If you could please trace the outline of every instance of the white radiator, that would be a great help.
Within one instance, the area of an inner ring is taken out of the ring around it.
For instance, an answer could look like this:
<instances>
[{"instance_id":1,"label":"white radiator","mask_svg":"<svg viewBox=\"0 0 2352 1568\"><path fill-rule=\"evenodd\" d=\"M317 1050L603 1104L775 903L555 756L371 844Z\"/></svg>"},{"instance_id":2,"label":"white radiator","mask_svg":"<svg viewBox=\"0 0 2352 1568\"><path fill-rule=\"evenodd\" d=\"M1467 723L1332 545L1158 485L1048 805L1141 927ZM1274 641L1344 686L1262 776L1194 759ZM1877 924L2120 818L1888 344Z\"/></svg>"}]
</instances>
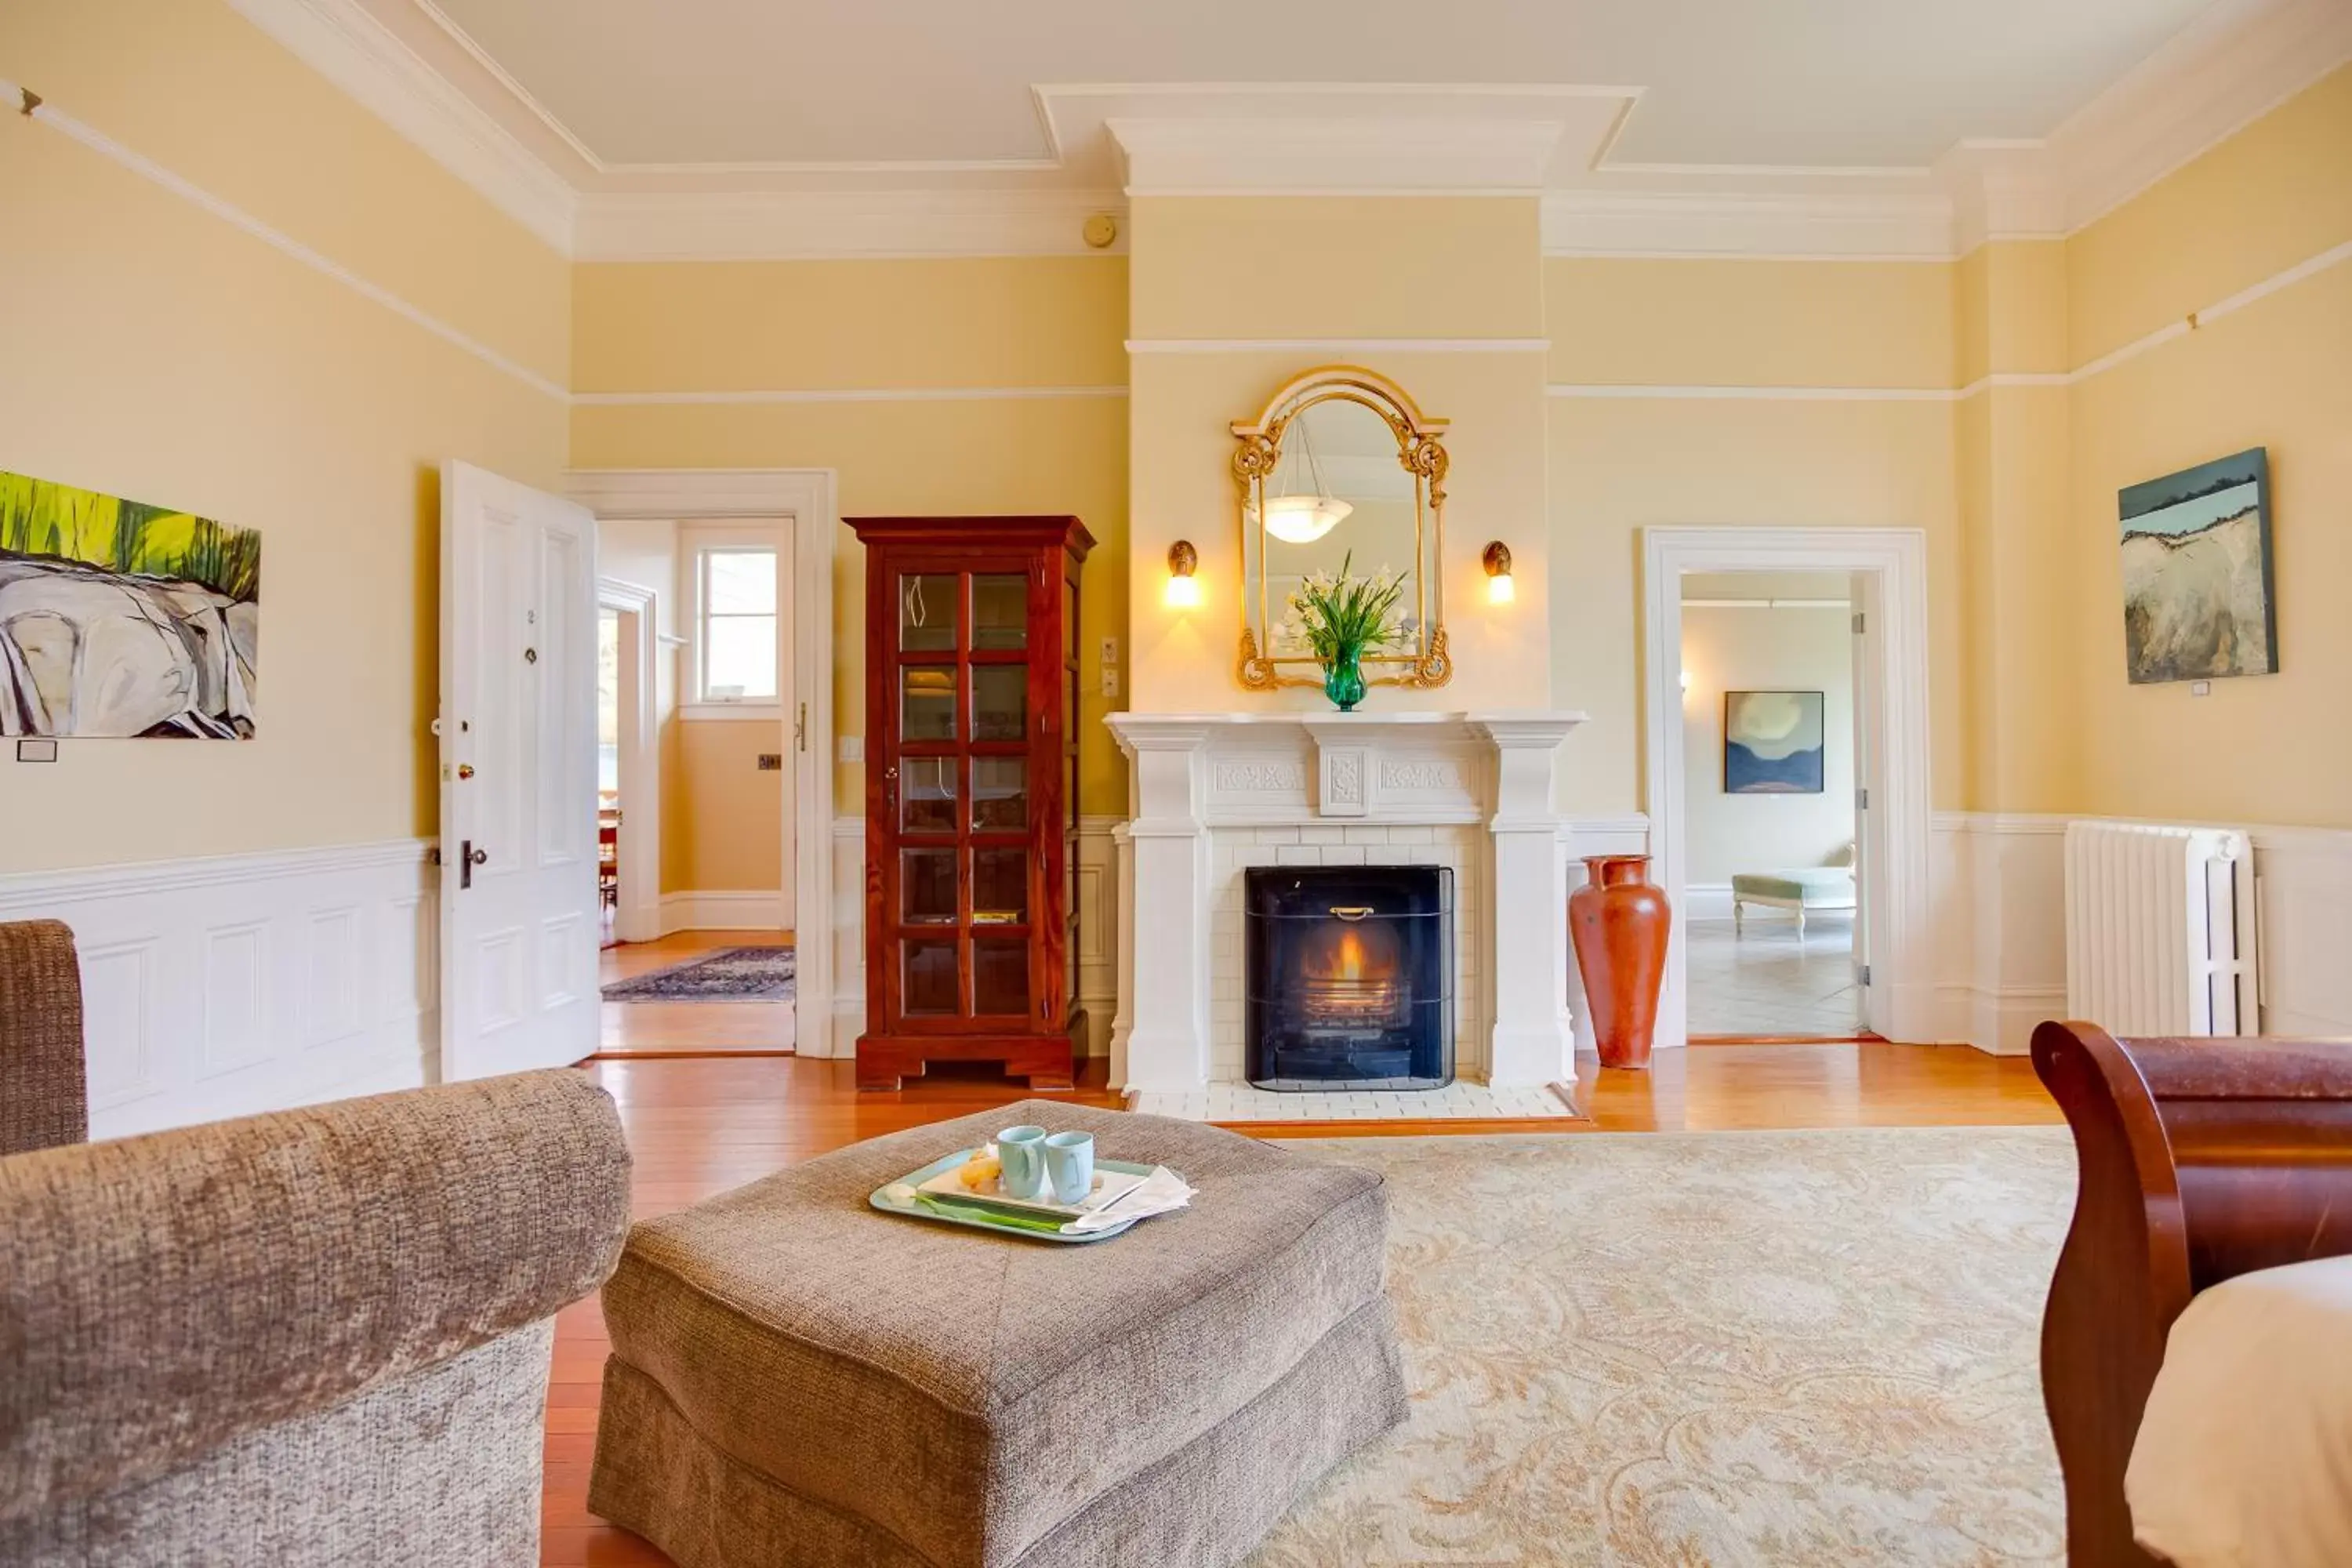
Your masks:
<instances>
[{"instance_id":1,"label":"white radiator","mask_svg":"<svg viewBox=\"0 0 2352 1568\"><path fill-rule=\"evenodd\" d=\"M2252 847L2243 831L2075 820L2065 830L2065 866L2068 1011L2072 1017L2094 1022L2120 1036L2227 1036L2259 1032Z\"/></svg>"}]
</instances>

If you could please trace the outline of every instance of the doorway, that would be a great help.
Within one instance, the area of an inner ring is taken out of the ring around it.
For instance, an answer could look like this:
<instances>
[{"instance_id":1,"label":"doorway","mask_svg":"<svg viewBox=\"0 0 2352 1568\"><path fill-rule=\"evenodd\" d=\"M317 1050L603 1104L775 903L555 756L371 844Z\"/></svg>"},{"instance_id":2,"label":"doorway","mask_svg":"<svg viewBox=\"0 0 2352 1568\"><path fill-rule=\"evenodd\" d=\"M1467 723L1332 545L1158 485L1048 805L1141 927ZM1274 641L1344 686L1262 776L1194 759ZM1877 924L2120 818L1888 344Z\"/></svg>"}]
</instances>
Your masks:
<instances>
[{"instance_id":1,"label":"doorway","mask_svg":"<svg viewBox=\"0 0 2352 1568\"><path fill-rule=\"evenodd\" d=\"M641 812L629 775L625 693L618 834L622 947L605 953L604 984L645 998L605 997L604 1043L607 1054L712 1054L789 1050L816 1057L848 1053L861 1019L835 1011L835 934L822 916L832 901L831 631L833 539L838 526L830 472L811 470L577 471L567 488L596 515L606 572L635 584L646 604L638 646L648 660L639 694L639 754L658 804ZM633 844L646 857L648 871L634 871Z\"/></svg>"},{"instance_id":2,"label":"doorway","mask_svg":"<svg viewBox=\"0 0 2352 1568\"><path fill-rule=\"evenodd\" d=\"M1693 892L1710 884L1698 874L1690 811L1693 791L1689 731L1704 718L1719 728L1723 715L1691 712L1684 687L1685 582L1719 574L1807 574L1816 587L1844 584L1851 653L1854 906L1849 916L1851 952L1823 955L1828 971L1852 964L1854 1029L1898 1040L1932 1040L1932 988L1927 969L1928 710L1926 536L1916 529L1757 528L1645 528L1643 539L1645 794L1655 879L1676 910L1659 1012L1657 1044L1682 1046L1696 1033L1692 1005L1693 955L1703 939L1713 949L1713 910ZM1759 746L1769 774L1784 763L1803 718L1788 702L1767 701L1753 717L1762 732L1786 727L1790 734ZM1756 940L1779 918L1794 938L1794 911L1759 901L1740 916ZM1806 911L1809 938L1818 924L1826 947L1829 911ZM1751 858L1778 858L1784 851L1751 846ZM1720 912L1730 916L1727 869ZM1787 597L1835 597L1827 591ZM1760 870L1839 868L1759 867ZM1783 693L1807 688L1755 689Z\"/></svg>"},{"instance_id":3,"label":"doorway","mask_svg":"<svg viewBox=\"0 0 2352 1568\"><path fill-rule=\"evenodd\" d=\"M1848 574L1749 571L1681 576L1681 721L1684 729L1686 961L1691 1039L1825 1040L1854 1038L1862 1029L1860 910L1868 895L1858 857L1853 587Z\"/></svg>"}]
</instances>

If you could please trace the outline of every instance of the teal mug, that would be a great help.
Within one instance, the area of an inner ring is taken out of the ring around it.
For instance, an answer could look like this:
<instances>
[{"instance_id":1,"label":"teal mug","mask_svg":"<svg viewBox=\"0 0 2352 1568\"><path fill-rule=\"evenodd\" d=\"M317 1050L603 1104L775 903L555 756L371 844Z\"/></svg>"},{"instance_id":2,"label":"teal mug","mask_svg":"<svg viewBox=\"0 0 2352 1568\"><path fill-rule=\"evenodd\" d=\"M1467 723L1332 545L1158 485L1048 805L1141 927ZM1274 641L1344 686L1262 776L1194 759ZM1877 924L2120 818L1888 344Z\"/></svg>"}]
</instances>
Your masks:
<instances>
[{"instance_id":1,"label":"teal mug","mask_svg":"<svg viewBox=\"0 0 2352 1568\"><path fill-rule=\"evenodd\" d=\"M1046 1131L1040 1126L1024 1125L1004 1129L996 1138L1003 1192L1009 1197L1035 1201L1045 1196L1049 1187L1045 1156Z\"/></svg>"},{"instance_id":2,"label":"teal mug","mask_svg":"<svg viewBox=\"0 0 2352 1568\"><path fill-rule=\"evenodd\" d=\"M1045 1155L1052 1194L1055 1201L1066 1205L1076 1205L1089 1195L1093 1187L1095 1141L1092 1134L1081 1131L1065 1131L1052 1134L1045 1140Z\"/></svg>"}]
</instances>

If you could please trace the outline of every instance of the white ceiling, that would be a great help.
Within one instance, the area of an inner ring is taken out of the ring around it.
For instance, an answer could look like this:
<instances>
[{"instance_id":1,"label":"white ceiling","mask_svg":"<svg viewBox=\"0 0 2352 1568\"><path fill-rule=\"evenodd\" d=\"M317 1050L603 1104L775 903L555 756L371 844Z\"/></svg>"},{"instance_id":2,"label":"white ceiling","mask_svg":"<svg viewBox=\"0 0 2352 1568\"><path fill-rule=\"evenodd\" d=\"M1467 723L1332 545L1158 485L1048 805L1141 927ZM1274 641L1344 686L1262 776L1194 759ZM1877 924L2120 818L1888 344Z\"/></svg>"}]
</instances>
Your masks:
<instances>
[{"instance_id":1,"label":"white ceiling","mask_svg":"<svg viewBox=\"0 0 2352 1568\"><path fill-rule=\"evenodd\" d=\"M991 164L1034 169L1089 150L1054 147L1033 87L1066 83L1612 84L1640 94L1608 156L1611 163L1923 167L1965 139L2039 139L2210 7L2205 0L437 0L438 20L545 114L594 166L791 164L919 164L945 174ZM409 4L431 16L435 0L368 0L379 16Z\"/></svg>"},{"instance_id":2,"label":"white ceiling","mask_svg":"<svg viewBox=\"0 0 2352 1568\"><path fill-rule=\"evenodd\" d=\"M1128 195L1203 192L1539 192L1549 255L1951 257L1986 237L2070 233L2352 56L2352 0L226 0L560 251L600 260L1083 253L1090 217L1123 214Z\"/></svg>"}]
</instances>

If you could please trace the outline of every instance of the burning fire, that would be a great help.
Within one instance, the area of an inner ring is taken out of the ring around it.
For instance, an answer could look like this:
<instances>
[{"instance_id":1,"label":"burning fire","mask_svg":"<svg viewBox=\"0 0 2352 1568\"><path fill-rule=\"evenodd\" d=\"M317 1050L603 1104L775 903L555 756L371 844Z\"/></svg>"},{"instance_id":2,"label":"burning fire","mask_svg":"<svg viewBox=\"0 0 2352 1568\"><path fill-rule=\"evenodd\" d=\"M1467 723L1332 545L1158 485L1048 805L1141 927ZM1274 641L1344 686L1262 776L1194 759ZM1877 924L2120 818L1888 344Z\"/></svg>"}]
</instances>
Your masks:
<instances>
[{"instance_id":1,"label":"burning fire","mask_svg":"<svg viewBox=\"0 0 2352 1568\"><path fill-rule=\"evenodd\" d=\"M1393 967L1392 963L1374 963L1358 931L1351 927L1343 928L1336 943L1326 944L1320 952L1302 965L1307 978L1317 981L1348 983L1385 980Z\"/></svg>"}]
</instances>

